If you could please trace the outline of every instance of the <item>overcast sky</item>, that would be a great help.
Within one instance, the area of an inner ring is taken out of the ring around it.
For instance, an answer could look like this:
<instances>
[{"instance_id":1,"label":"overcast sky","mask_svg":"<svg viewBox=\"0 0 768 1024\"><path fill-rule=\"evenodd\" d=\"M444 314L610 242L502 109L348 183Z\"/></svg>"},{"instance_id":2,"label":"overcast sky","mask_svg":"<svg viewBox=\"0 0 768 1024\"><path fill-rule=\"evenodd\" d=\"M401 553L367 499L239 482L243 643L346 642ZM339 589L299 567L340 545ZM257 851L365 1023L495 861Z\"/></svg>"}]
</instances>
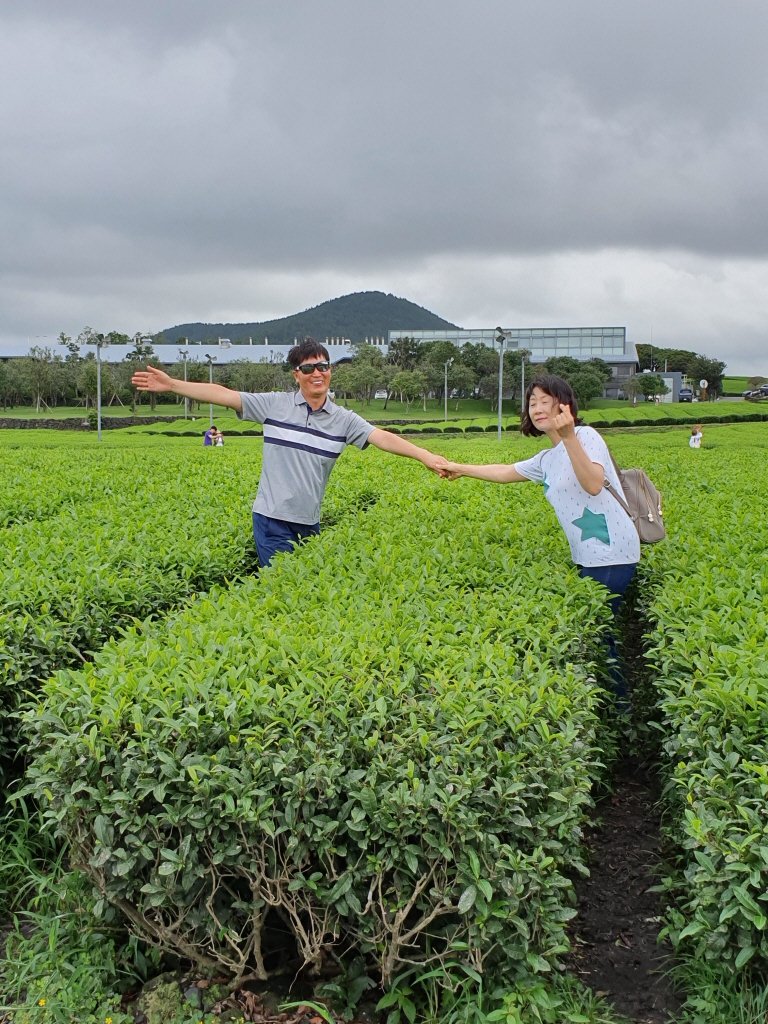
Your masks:
<instances>
[{"instance_id":1,"label":"overcast sky","mask_svg":"<svg viewBox=\"0 0 768 1024\"><path fill-rule=\"evenodd\" d=\"M409 299L464 327L626 325L630 340L691 349L727 361L729 373L768 373L768 5L762 0L526 0L130 0L6 0L0 8L0 342L28 338L51 345L60 331L153 332L184 322L256 321L287 315L350 292L376 289Z\"/></svg>"}]
</instances>

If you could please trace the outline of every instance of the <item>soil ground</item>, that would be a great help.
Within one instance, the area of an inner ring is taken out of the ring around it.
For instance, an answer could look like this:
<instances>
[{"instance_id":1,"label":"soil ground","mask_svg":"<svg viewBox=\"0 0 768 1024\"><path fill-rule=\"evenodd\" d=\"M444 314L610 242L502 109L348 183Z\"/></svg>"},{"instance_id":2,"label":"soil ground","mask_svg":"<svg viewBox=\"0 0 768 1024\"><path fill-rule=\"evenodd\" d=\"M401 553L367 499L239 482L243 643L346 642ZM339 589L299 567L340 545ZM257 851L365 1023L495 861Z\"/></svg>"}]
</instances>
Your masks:
<instances>
[{"instance_id":1,"label":"soil ground","mask_svg":"<svg viewBox=\"0 0 768 1024\"><path fill-rule=\"evenodd\" d=\"M640 765L627 759L616 766L613 790L596 808L595 823L587 842L590 853L590 877L576 884L580 910L571 930L573 950L567 965L584 983L610 1001L618 1012L638 1024L665 1024L676 1021L682 1001L674 991L666 974L672 951L657 942L661 911L659 895L648 890L659 881L656 872L660 856L660 826L655 779Z\"/></svg>"}]
</instances>

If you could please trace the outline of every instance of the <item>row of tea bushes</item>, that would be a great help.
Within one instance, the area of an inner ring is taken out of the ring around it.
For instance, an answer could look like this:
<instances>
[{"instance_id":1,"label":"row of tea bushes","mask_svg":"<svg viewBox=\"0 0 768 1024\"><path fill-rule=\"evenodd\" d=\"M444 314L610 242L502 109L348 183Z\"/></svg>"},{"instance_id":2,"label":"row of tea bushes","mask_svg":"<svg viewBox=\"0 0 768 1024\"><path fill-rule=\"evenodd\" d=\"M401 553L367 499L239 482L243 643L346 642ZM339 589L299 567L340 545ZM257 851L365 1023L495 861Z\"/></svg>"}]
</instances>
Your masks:
<instances>
[{"instance_id":1,"label":"row of tea bushes","mask_svg":"<svg viewBox=\"0 0 768 1024\"><path fill-rule=\"evenodd\" d=\"M240 586L201 598L184 610L106 645L84 670L59 672L45 687L45 700L25 718L31 753L30 790L44 795L45 813L108 906L117 909L143 938L209 968L264 977L294 961L313 965L356 952L386 985L409 963L461 963L483 970L501 969L509 983L522 974L550 970L566 948L565 923L574 915L572 876L582 870L581 830L600 763L598 713L604 694L594 679L607 612L594 586L567 569L542 575L542 558L563 566L564 541L545 515L541 494L432 481L415 464L387 459L386 487L365 517L345 520Z\"/></svg>"},{"instance_id":2,"label":"row of tea bushes","mask_svg":"<svg viewBox=\"0 0 768 1024\"><path fill-rule=\"evenodd\" d=\"M666 932L675 945L697 959L765 970L768 965L768 768L765 763L768 728L768 580L764 568L768 539L768 520L765 513L768 476L765 427L720 435L718 448L738 437L727 457L704 449L696 453L696 472L686 480L685 501L671 541L649 567L651 583L644 593L646 617L650 623L647 657L659 692L671 834L680 851L679 871L664 882L672 900Z\"/></svg>"},{"instance_id":3,"label":"row of tea bushes","mask_svg":"<svg viewBox=\"0 0 768 1024\"><path fill-rule=\"evenodd\" d=\"M44 447L37 448L27 445L22 449L7 447L0 451L0 529L24 522L49 518L61 510L109 496L114 487L120 488L119 481L132 476L140 467L141 454L131 451L83 451L76 448L50 450Z\"/></svg>"},{"instance_id":4,"label":"row of tea bushes","mask_svg":"<svg viewBox=\"0 0 768 1024\"><path fill-rule=\"evenodd\" d=\"M250 506L260 464L261 444L257 442L240 452L171 449L82 451L77 458L61 456L61 451L38 450L29 461L27 504L17 499L17 508L27 508L26 520L4 529L0 558L0 762L6 764L16 748L16 728L10 717L22 695L59 668L80 664L129 624L173 607L212 585L254 571L257 565L251 533ZM328 495L328 515L337 519L376 500L372 482L364 475L346 492L334 487ZM16 498L25 493L18 473L11 489Z\"/></svg>"}]
</instances>

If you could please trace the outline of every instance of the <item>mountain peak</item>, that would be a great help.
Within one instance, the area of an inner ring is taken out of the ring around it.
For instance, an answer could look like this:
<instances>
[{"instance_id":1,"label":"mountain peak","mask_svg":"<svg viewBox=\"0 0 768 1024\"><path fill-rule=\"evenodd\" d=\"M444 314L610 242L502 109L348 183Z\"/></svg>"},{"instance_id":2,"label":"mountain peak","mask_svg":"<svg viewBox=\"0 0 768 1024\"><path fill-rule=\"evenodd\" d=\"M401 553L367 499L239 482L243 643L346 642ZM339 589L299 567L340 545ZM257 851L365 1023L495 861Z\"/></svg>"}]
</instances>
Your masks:
<instances>
[{"instance_id":1,"label":"mountain peak","mask_svg":"<svg viewBox=\"0 0 768 1024\"><path fill-rule=\"evenodd\" d=\"M184 337L190 342L214 342L221 337L228 337L232 343L264 342L265 338L272 344L293 344L295 338L311 336L322 342L327 337L348 339L354 343L373 337L386 337L390 330L404 330L457 329L455 325L409 300L379 291L362 291L332 299L298 313L270 321L243 323L187 323L165 329L155 336L156 343L174 344Z\"/></svg>"}]
</instances>

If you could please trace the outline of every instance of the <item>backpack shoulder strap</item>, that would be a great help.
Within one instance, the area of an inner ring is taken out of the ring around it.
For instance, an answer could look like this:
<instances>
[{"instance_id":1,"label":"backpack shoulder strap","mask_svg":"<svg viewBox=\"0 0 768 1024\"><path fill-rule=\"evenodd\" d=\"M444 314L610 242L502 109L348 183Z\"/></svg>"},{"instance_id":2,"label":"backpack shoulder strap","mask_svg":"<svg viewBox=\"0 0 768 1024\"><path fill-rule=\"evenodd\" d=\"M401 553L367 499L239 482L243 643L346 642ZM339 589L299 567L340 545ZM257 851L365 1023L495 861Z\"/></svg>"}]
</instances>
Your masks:
<instances>
[{"instance_id":1,"label":"backpack shoulder strap","mask_svg":"<svg viewBox=\"0 0 768 1024\"><path fill-rule=\"evenodd\" d=\"M606 477L604 481L604 487L615 499L620 505L629 517L633 519L632 514L628 506L610 482Z\"/></svg>"},{"instance_id":2,"label":"backpack shoulder strap","mask_svg":"<svg viewBox=\"0 0 768 1024\"><path fill-rule=\"evenodd\" d=\"M633 519L632 514L625 500L621 497L609 480L606 475L604 481L604 486L620 505L629 517ZM621 481L621 470L608 446L606 445L610 459L616 472L617 478Z\"/></svg>"}]
</instances>

